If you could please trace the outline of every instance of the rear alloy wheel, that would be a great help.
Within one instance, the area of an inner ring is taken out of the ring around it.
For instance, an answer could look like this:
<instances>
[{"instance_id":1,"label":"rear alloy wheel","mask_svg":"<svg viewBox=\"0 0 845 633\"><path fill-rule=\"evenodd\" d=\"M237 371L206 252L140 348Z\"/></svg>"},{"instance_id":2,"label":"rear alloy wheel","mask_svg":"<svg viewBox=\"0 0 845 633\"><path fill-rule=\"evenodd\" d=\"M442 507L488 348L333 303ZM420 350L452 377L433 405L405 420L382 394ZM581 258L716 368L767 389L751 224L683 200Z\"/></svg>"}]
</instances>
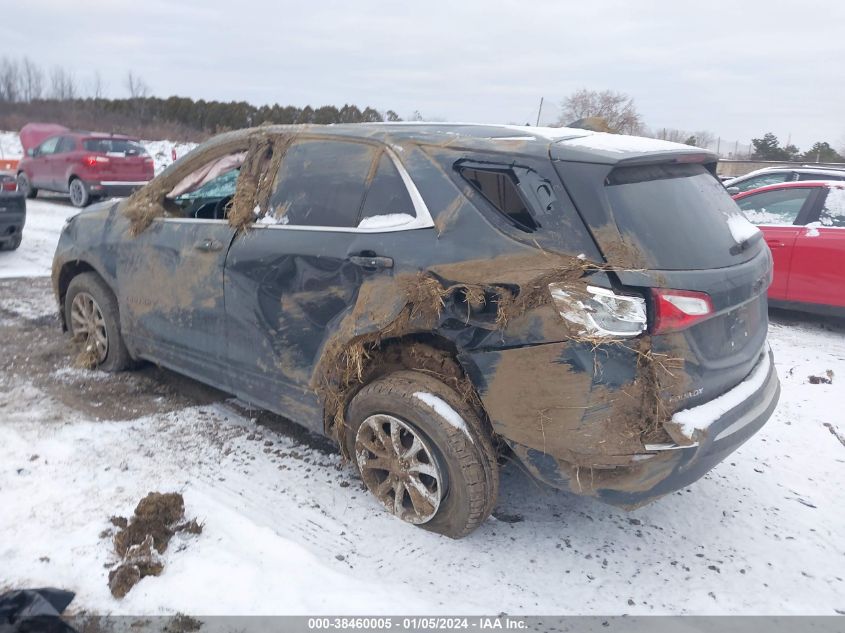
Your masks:
<instances>
[{"instance_id":1,"label":"rear alloy wheel","mask_svg":"<svg viewBox=\"0 0 845 633\"><path fill-rule=\"evenodd\" d=\"M90 197L88 190L84 183L79 178L75 178L70 182L69 189L70 199L73 206L80 208L85 207L89 203Z\"/></svg>"},{"instance_id":2,"label":"rear alloy wheel","mask_svg":"<svg viewBox=\"0 0 845 633\"><path fill-rule=\"evenodd\" d=\"M376 414L365 419L357 431L355 445L356 461L363 480L367 487L389 511L406 522L419 525L427 522L433 518L439 508L443 489L443 476L432 451L420 433L398 418L388 414Z\"/></svg>"},{"instance_id":3,"label":"rear alloy wheel","mask_svg":"<svg viewBox=\"0 0 845 633\"><path fill-rule=\"evenodd\" d=\"M90 272L77 275L70 282L64 300L65 323L74 340L80 347L80 361L87 367L112 372L120 371L131 366L132 360L124 343L120 330L120 319L116 299L104 281L95 273Z\"/></svg>"},{"instance_id":4,"label":"rear alloy wheel","mask_svg":"<svg viewBox=\"0 0 845 633\"><path fill-rule=\"evenodd\" d=\"M352 399L346 411L344 440L346 451L353 459L367 488L389 512L398 518L427 530L459 539L470 533L488 517L495 505L498 489L498 467L490 433L484 426L478 412L453 389L435 378L421 372L401 370L380 378L362 388Z\"/></svg>"},{"instance_id":5,"label":"rear alloy wheel","mask_svg":"<svg viewBox=\"0 0 845 633\"><path fill-rule=\"evenodd\" d=\"M17 177L18 189L24 194L27 199L32 199L37 196L38 190L32 187L31 183L27 176L24 172L20 172Z\"/></svg>"}]
</instances>

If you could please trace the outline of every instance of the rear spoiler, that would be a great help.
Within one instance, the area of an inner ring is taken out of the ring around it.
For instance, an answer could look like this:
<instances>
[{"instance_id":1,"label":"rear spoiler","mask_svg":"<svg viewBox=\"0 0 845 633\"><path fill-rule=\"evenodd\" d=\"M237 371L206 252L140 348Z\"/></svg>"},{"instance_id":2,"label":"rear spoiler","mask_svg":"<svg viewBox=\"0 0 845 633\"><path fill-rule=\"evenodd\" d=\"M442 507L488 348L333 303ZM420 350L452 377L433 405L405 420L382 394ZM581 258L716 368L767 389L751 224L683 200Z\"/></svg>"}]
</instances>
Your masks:
<instances>
[{"instance_id":1,"label":"rear spoiler","mask_svg":"<svg viewBox=\"0 0 845 633\"><path fill-rule=\"evenodd\" d=\"M550 157L554 160L594 163L613 165L622 164L628 165L664 163L664 162L705 164L713 172L719 156L711 151L687 145L649 138L605 133L595 133L589 135L562 139L552 143L550 147Z\"/></svg>"}]
</instances>

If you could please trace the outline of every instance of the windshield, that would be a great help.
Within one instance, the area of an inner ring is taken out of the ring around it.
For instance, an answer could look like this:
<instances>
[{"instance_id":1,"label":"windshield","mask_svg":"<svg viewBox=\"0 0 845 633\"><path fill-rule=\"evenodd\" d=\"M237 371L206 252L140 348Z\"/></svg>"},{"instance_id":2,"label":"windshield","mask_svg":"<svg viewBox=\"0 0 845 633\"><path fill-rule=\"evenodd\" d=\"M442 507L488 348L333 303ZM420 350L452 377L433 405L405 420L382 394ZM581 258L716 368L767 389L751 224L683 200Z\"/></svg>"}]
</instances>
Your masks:
<instances>
[{"instance_id":1,"label":"windshield","mask_svg":"<svg viewBox=\"0 0 845 633\"><path fill-rule=\"evenodd\" d=\"M750 259L758 250L752 244L738 245L757 231L752 227L744 235L742 225L748 224L723 186L702 164L660 164L615 168L605 181L605 193L615 221L621 233L628 236L648 253L648 259L656 269L683 270L717 268L734 265Z\"/></svg>"}]
</instances>

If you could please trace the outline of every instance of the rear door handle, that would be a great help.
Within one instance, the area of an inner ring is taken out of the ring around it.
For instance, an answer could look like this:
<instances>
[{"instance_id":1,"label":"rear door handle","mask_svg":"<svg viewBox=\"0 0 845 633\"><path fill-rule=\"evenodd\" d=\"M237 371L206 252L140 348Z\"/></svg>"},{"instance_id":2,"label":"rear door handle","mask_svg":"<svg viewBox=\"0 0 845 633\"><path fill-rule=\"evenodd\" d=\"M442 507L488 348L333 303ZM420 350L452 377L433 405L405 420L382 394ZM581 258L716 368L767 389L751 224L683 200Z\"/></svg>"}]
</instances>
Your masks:
<instances>
[{"instance_id":1,"label":"rear door handle","mask_svg":"<svg viewBox=\"0 0 845 633\"><path fill-rule=\"evenodd\" d=\"M204 252L216 252L222 250L223 246L222 242L211 238L206 238L201 240L194 245L195 250L198 250Z\"/></svg>"},{"instance_id":2,"label":"rear door handle","mask_svg":"<svg viewBox=\"0 0 845 633\"><path fill-rule=\"evenodd\" d=\"M356 255L348 257L348 261L355 265L363 268L367 270L374 270L389 269L393 267L394 263L393 259L389 257Z\"/></svg>"}]
</instances>

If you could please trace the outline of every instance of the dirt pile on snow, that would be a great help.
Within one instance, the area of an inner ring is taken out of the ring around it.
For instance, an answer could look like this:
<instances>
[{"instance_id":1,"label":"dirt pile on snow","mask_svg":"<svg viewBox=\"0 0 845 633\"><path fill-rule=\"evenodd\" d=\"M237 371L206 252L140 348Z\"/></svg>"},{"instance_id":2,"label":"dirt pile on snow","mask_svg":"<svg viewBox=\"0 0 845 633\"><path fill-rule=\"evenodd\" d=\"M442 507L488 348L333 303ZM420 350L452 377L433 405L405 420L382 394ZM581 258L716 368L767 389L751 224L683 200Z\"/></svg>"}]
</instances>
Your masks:
<instances>
[{"instance_id":1,"label":"dirt pile on snow","mask_svg":"<svg viewBox=\"0 0 845 633\"><path fill-rule=\"evenodd\" d=\"M111 523L119 528L113 539L115 551L122 559L112 569L109 574L109 586L113 595L118 598L124 597L134 585L146 576L159 576L163 569L164 562L161 556L165 551L172 537L178 532L197 534L202 533L202 526L194 519L185 522L184 511L184 501L181 494L151 492L139 502L131 518L116 516L110 519Z\"/></svg>"}]
</instances>

